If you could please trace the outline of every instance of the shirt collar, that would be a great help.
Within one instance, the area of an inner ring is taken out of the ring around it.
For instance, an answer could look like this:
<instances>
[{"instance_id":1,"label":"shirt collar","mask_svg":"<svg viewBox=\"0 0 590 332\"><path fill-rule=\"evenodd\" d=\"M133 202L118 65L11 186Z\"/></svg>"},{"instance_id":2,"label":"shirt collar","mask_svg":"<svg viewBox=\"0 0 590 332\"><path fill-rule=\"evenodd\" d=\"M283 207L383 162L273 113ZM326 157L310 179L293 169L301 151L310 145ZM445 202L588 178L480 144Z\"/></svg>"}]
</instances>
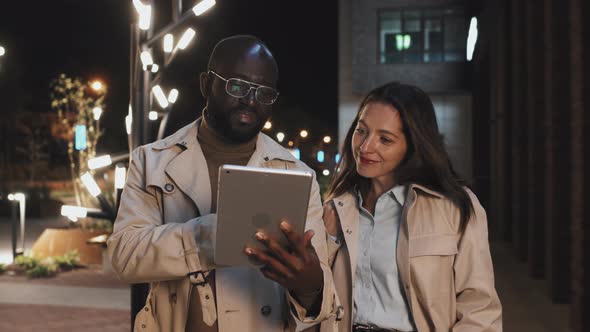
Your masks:
<instances>
[{"instance_id":1,"label":"shirt collar","mask_svg":"<svg viewBox=\"0 0 590 332\"><path fill-rule=\"evenodd\" d=\"M405 203L407 191L407 186L403 185L397 185L392 188L386 192L381 195L388 195L392 198L396 200L402 207ZM359 207L362 206L363 200L360 190L357 189L359 188L355 188L355 191L358 199L359 205Z\"/></svg>"}]
</instances>

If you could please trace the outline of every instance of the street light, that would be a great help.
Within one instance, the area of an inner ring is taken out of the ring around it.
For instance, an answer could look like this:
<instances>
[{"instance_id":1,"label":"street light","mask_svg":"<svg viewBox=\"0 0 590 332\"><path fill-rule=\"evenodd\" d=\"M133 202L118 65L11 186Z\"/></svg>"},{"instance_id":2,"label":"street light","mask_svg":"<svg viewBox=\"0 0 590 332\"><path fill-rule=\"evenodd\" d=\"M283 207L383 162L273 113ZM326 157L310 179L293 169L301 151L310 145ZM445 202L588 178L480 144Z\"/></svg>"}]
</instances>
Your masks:
<instances>
[{"instance_id":1,"label":"street light","mask_svg":"<svg viewBox=\"0 0 590 332\"><path fill-rule=\"evenodd\" d=\"M309 134L307 130L302 130L300 131L300 135L303 139L304 138L308 137Z\"/></svg>"},{"instance_id":2,"label":"street light","mask_svg":"<svg viewBox=\"0 0 590 332\"><path fill-rule=\"evenodd\" d=\"M186 30L178 40L176 47L174 47L177 32L183 25L185 29L188 21L203 14L215 5L215 0L201 0L189 10L184 13L183 8L183 0L172 0L172 21L168 24L161 28L149 28L152 17L152 7L139 0L132 0L139 17L138 24L133 24L132 29L130 49L132 69L130 80L131 93L129 114L126 118L126 126L130 151L141 145L151 142L150 128L147 124L149 117L149 112L153 110L153 101L150 95L152 91L156 100L164 109L170 105L159 84L168 68L180 50L186 49L196 34L195 30L190 28ZM159 66L159 70L154 77L151 71L143 70L139 55L143 51L154 51L155 44L163 42L164 61ZM149 287L145 285L132 285L131 298L131 312L132 330L136 314L144 307ZM164 135L169 112L161 119L157 137ZM149 3L154 4L156 1L150 0Z\"/></svg>"},{"instance_id":3,"label":"street light","mask_svg":"<svg viewBox=\"0 0 590 332\"><path fill-rule=\"evenodd\" d=\"M148 114L148 119L152 121L154 121L158 119L158 112L154 111L150 111Z\"/></svg>"},{"instance_id":4,"label":"street light","mask_svg":"<svg viewBox=\"0 0 590 332\"><path fill-rule=\"evenodd\" d=\"M472 17L470 23L467 42L466 53L466 57L467 61L471 61L473 57L473 55L478 36L478 21L476 17Z\"/></svg>"},{"instance_id":5,"label":"street light","mask_svg":"<svg viewBox=\"0 0 590 332\"><path fill-rule=\"evenodd\" d=\"M91 88L97 92L99 92L103 89L103 85L101 81L96 80L91 83Z\"/></svg>"},{"instance_id":6,"label":"street light","mask_svg":"<svg viewBox=\"0 0 590 332\"><path fill-rule=\"evenodd\" d=\"M73 222L77 222L79 218L91 217L92 218L110 219L111 217L106 213L100 209L84 207L76 206L62 205L61 210L61 215L66 217Z\"/></svg>"},{"instance_id":7,"label":"street light","mask_svg":"<svg viewBox=\"0 0 590 332\"><path fill-rule=\"evenodd\" d=\"M122 192L126 181L126 169L124 165L122 164L117 164L115 168L115 212L117 212L118 211L121 199Z\"/></svg>"},{"instance_id":8,"label":"street light","mask_svg":"<svg viewBox=\"0 0 590 332\"><path fill-rule=\"evenodd\" d=\"M73 222L77 222L79 218L83 218L87 217L87 208L83 207L76 206L62 205L61 210L61 215L66 217Z\"/></svg>"},{"instance_id":9,"label":"street light","mask_svg":"<svg viewBox=\"0 0 590 332\"><path fill-rule=\"evenodd\" d=\"M119 164L117 164L115 170L115 188L118 189L123 189L126 181L126 169L123 165Z\"/></svg>"},{"instance_id":10,"label":"street light","mask_svg":"<svg viewBox=\"0 0 590 332\"><path fill-rule=\"evenodd\" d=\"M264 129L268 129L267 130L272 128L272 123L270 121L266 121L264 125Z\"/></svg>"},{"instance_id":11,"label":"street light","mask_svg":"<svg viewBox=\"0 0 590 332\"><path fill-rule=\"evenodd\" d=\"M195 16L199 16L208 10L215 5L216 1L214 0L203 0L192 8L193 12L194 12Z\"/></svg>"},{"instance_id":12,"label":"street light","mask_svg":"<svg viewBox=\"0 0 590 332\"><path fill-rule=\"evenodd\" d=\"M148 51L144 51L140 54L140 58L142 62L144 70L146 70L148 66L153 64L153 59L150 52Z\"/></svg>"},{"instance_id":13,"label":"street light","mask_svg":"<svg viewBox=\"0 0 590 332\"><path fill-rule=\"evenodd\" d=\"M101 107L96 107L92 110L93 112L94 120L97 121L99 120L102 114L103 110Z\"/></svg>"},{"instance_id":14,"label":"street light","mask_svg":"<svg viewBox=\"0 0 590 332\"><path fill-rule=\"evenodd\" d=\"M323 163L325 159L325 154L323 150L319 150L316 155L317 160L318 162Z\"/></svg>"},{"instance_id":15,"label":"street light","mask_svg":"<svg viewBox=\"0 0 590 332\"><path fill-rule=\"evenodd\" d=\"M195 30L191 28L188 28L183 34L180 39L177 45L178 48L182 50L186 49L186 48L192 40L196 34Z\"/></svg>"},{"instance_id":16,"label":"street light","mask_svg":"<svg viewBox=\"0 0 590 332\"><path fill-rule=\"evenodd\" d=\"M277 139L279 142L283 142L284 138L285 138L285 134L282 132L280 132L276 134Z\"/></svg>"},{"instance_id":17,"label":"street light","mask_svg":"<svg viewBox=\"0 0 590 332\"><path fill-rule=\"evenodd\" d=\"M129 136L130 135L132 131L132 108L131 103L128 108L128 114L125 118L125 122L126 132Z\"/></svg>"},{"instance_id":18,"label":"street light","mask_svg":"<svg viewBox=\"0 0 590 332\"><path fill-rule=\"evenodd\" d=\"M2 46L0 46L0 57L4 56L6 52L4 47Z\"/></svg>"},{"instance_id":19,"label":"street light","mask_svg":"<svg viewBox=\"0 0 590 332\"><path fill-rule=\"evenodd\" d=\"M139 20L138 24L140 29L143 30L149 30L151 22L151 5L147 5L143 4L140 0L133 0L133 4L139 16Z\"/></svg>"},{"instance_id":20,"label":"street light","mask_svg":"<svg viewBox=\"0 0 590 332\"><path fill-rule=\"evenodd\" d=\"M25 239L24 235L25 231L25 224L26 202L26 196L22 193L18 192L16 193L12 193L7 196L10 201L18 201L19 205L20 229L20 242L21 246L19 251L17 248L17 239L16 224L16 220L14 219L12 234L12 238L13 260L18 255L24 253L25 247Z\"/></svg>"},{"instance_id":21,"label":"street light","mask_svg":"<svg viewBox=\"0 0 590 332\"><path fill-rule=\"evenodd\" d=\"M165 53L169 53L172 52L173 48L174 38L172 34L167 34L164 36L163 43L163 49Z\"/></svg>"},{"instance_id":22,"label":"street light","mask_svg":"<svg viewBox=\"0 0 590 332\"><path fill-rule=\"evenodd\" d=\"M174 104L177 100L179 93L177 89L171 89L169 93L168 98L167 98L170 103Z\"/></svg>"},{"instance_id":23,"label":"street light","mask_svg":"<svg viewBox=\"0 0 590 332\"><path fill-rule=\"evenodd\" d=\"M152 88L152 92L153 92L155 97L158 102L159 105L164 109L168 107L169 105L168 101L160 85L157 85Z\"/></svg>"},{"instance_id":24,"label":"street light","mask_svg":"<svg viewBox=\"0 0 590 332\"><path fill-rule=\"evenodd\" d=\"M109 155L105 155L97 157L88 160L88 168L92 170L95 169L107 166L112 164L111 156Z\"/></svg>"},{"instance_id":25,"label":"street light","mask_svg":"<svg viewBox=\"0 0 590 332\"><path fill-rule=\"evenodd\" d=\"M101 194L101 191L98 185L92 176L89 172L85 172L80 178L90 194L94 197L96 197Z\"/></svg>"},{"instance_id":26,"label":"street light","mask_svg":"<svg viewBox=\"0 0 590 332\"><path fill-rule=\"evenodd\" d=\"M329 136L325 136L323 139L324 143L330 143L331 141L331 137Z\"/></svg>"},{"instance_id":27,"label":"street light","mask_svg":"<svg viewBox=\"0 0 590 332\"><path fill-rule=\"evenodd\" d=\"M112 156L108 154L93 158L88 160L88 168L92 170L105 167L110 165L115 162L118 162L123 160L128 159L129 155L128 153L122 153L114 156Z\"/></svg>"}]
</instances>

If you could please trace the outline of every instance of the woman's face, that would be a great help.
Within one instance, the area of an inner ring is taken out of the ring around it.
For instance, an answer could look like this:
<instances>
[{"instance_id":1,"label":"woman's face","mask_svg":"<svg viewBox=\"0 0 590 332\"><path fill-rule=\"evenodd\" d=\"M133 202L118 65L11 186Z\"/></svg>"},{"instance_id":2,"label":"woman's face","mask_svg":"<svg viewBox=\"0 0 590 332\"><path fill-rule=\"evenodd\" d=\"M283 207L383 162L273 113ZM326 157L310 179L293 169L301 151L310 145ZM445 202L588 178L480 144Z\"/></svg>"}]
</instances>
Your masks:
<instances>
[{"instance_id":1,"label":"woman's face","mask_svg":"<svg viewBox=\"0 0 590 332\"><path fill-rule=\"evenodd\" d=\"M352 150L355 161L358 174L364 177L389 183L393 181L393 174L395 170L404 158L407 150L407 142L403 130L402 120L399 111L391 105L378 102L370 102L361 110L361 114L352 139Z\"/></svg>"}]
</instances>

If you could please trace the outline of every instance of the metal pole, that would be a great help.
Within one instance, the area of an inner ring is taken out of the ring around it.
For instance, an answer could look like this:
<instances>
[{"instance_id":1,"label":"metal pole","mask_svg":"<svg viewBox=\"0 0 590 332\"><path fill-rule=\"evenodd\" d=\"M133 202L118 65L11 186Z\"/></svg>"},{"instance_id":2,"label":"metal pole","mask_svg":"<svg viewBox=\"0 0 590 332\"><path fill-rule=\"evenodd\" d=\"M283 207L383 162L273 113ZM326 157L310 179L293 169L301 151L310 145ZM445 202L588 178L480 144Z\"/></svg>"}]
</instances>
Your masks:
<instances>
[{"instance_id":1,"label":"metal pole","mask_svg":"<svg viewBox=\"0 0 590 332\"><path fill-rule=\"evenodd\" d=\"M133 30L132 46L132 71L133 73L131 83L132 89L133 113L131 150L136 148L149 142L147 120L147 115L150 109L150 86L151 72L146 70L142 70L141 63L138 59L140 51L148 50L148 44L141 45L141 40L150 38L154 32L152 26L144 37L136 24ZM144 306L149 292L149 284L145 283L131 284L131 330L134 330L135 317ZM150 5L154 6L154 1L150 0Z\"/></svg>"},{"instance_id":2,"label":"metal pole","mask_svg":"<svg viewBox=\"0 0 590 332\"><path fill-rule=\"evenodd\" d=\"M27 199L23 198L19 200L20 214L20 242L22 246L21 253L24 254L25 250L25 228L26 204L26 200Z\"/></svg>"},{"instance_id":3,"label":"metal pole","mask_svg":"<svg viewBox=\"0 0 590 332\"><path fill-rule=\"evenodd\" d=\"M172 14L173 22L177 22L182 15L183 5L182 0L173 0L172 3Z\"/></svg>"},{"instance_id":4,"label":"metal pole","mask_svg":"<svg viewBox=\"0 0 590 332\"><path fill-rule=\"evenodd\" d=\"M17 250L17 234L18 224L16 215L17 213L17 208L16 204L13 203L15 202L10 202L12 206L11 209L11 214L12 220L11 224L12 224L11 230L12 244L12 249L13 261L15 260L18 255Z\"/></svg>"}]
</instances>

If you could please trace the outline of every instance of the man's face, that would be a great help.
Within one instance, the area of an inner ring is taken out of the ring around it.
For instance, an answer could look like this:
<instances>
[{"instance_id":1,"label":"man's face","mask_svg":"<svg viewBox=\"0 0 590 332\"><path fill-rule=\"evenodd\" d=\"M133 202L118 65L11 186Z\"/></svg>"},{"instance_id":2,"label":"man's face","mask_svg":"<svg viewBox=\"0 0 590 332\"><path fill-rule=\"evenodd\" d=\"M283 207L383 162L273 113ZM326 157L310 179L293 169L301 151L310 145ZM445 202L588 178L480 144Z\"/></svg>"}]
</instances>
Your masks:
<instances>
[{"instance_id":1,"label":"man's face","mask_svg":"<svg viewBox=\"0 0 590 332\"><path fill-rule=\"evenodd\" d=\"M226 90L226 82L215 74L209 73L208 77L210 88L207 103L207 110L205 115L209 124L215 129L217 133L236 143L248 142L258 134L271 115L272 105L263 104L256 100L255 89L251 89L245 97L239 98L230 95ZM236 78L260 85L276 88L277 74L272 59L262 58L256 54L249 54L232 62L226 61L212 69L225 79Z\"/></svg>"}]
</instances>

